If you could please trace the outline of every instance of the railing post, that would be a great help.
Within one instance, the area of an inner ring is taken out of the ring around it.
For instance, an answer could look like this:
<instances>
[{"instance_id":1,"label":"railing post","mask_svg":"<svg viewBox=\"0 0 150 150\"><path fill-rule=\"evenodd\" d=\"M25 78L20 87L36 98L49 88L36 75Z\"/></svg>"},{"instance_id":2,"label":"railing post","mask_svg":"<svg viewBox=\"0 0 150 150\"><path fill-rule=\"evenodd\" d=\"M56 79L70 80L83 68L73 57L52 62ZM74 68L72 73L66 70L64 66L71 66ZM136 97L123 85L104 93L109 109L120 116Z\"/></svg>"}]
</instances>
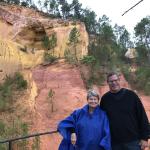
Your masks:
<instances>
[{"instance_id":1,"label":"railing post","mask_svg":"<svg viewBox=\"0 0 150 150\"><path fill-rule=\"evenodd\" d=\"M12 150L12 141L9 141L9 150Z\"/></svg>"}]
</instances>

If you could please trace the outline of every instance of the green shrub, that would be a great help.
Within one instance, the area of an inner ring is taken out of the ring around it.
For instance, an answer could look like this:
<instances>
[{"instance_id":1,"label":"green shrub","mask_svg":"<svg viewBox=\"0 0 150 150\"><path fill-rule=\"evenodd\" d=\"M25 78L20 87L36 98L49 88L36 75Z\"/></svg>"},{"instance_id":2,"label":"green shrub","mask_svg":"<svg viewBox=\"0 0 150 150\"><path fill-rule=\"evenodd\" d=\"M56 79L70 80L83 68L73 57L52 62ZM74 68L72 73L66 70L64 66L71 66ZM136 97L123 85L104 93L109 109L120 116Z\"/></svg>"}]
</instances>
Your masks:
<instances>
[{"instance_id":1,"label":"green shrub","mask_svg":"<svg viewBox=\"0 0 150 150\"><path fill-rule=\"evenodd\" d=\"M66 51L65 49L64 56L65 58L68 63L73 65L77 65L78 63L78 61L75 55L76 54L71 53L71 52L68 48Z\"/></svg>"},{"instance_id":2,"label":"green shrub","mask_svg":"<svg viewBox=\"0 0 150 150\"><path fill-rule=\"evenodd\" d=\"M90 77L87 81L86 85L87 83L86 87L87 85L87 89L90 89L95 82L96 79L94 77Z\"/></svg>"},{"instance_id":3,"label":"green shrub","mask_svg":"<svg viewBox=\"0 0 150 150\"><path fill-rule=\"evenodd\" d=\"M88 65L91 65L96 63L96 60L94 56L85 56L81 59L81 63Z\"/></svg>"},{"instance_id":4,"label":"green shrub","mask_svg":"<svg viewBox=\"0 0 150 150\"><path fill-rule=\"evenodd\" d=\"M43 46L48 50L53 49L53 51L57 44L57 38L56 33L53 33L49 38L47 35L43 37Z\"/></svg>"},{"instance_id":5,"label":"green shrub","mask_svg":"<svg viewBox=\"0 0 150 150\"><path fill-rule=\"evenodd\" d=\"M48 98L53 98L55 94L55 93L51 88L48 93Z\"/></svg>"},{"instance_id":6,"label":"green shrub","mask_svg":"<svg viewBox=\"0 0 150 150\"><path fill-rule=\"evenodd\" d=\"M40 137L36 137L33 139L32 150L40 150Z\"/></svg>"},{"instance_id":7,"label":"green shrub","mask_svg":"<svg viewBox=\"0 0 150 150\"><path fill-rule=\"evenodd\" d=\"M150 95L150 81L148 82L147 83L145 86L144 90L146 95Z\"/></svg>"},{"instance_id":8,"label":"green shrub","mask_svg":"<svg viewBox=\"0 0 150 150\"><path fill-rule=\"evenodd\" d=\"M51 54L47 52L45 52L44 55L44 61L48 63L53 63L56 59L57 61L57 57L56 57Z\"/></svg>"},{"instance_id":9,"label":"green shrub","mask_svg":"<svg viewBox=\"0 0 150 150\"><path fill-rule=\"evenodd\" d=\"M2 143L1 145L0 143L0 150L7 150L8 148L7 149L8 146L7 145Z\"/></svg>"},{"instance_id":10,"label":"green shrub","mask_svg":"<svg viewBox=\"0 0 150 150\"><path fill-rule=\"evenodd\" d=\"M125 65L122 67L122 71L126 79L130 84L132 87L136 89L144 92L145 94L150 95L150 89L149 91L150 87L150 68L148 67L142 67L136 68L138 69L134 72L132 72L130 71L130 67L129 65Z\"/></svg>"},{"instance_id":11,"label":"green shrub","mask_svg":"<svg viewBox=\"0 0 150 150\"><path fill-rule=\"evenodd\" d=\"M0 121L0 134L1 136L4 135L5 131L5 126L6 126L4 122Z\"/></svg>"},{"instance_id":12,"label":"green shrub","mask_svg":"<svg viewBox=\"0 0 150 150\"><path fill-rule=\"evenodd\" d=\"M7 99L0 99L0 111L6 111L10 110L10 105L11 105Z\"/></svg>"},{"instance_id":13,"label":"green shrub","mask_svg":"<svg viewBox=\"0 0 150 150\"><path fill-rule=\"evenodd\" d=\"M44 36L43 39L43 46L47 49L49 49L50 46L49 41L49 37L48 36Z\"/></svg>"},{"instance_id":14,"label":"green shrub","mask_svg":"<svg viewBox=\"0 0 150 150\"><path fill-rule=\"evenodd\" d=\"M20 136L26 136L28 133L28 127L27 123L23 122L19 122L18 127L18 131L19 129L18 136L20 133ZM16 142L17 146L19 149L20 150L25 150L30 149L28 147L28 143L27 139L24 139Z\"/></svg>"},{"instance_id":15,"label":"green shrub","mask_svg":"<svg viewBox=\"0 0 150 150\"><path fill-rule=\"evenodd\" d=\"M142 90L146 93L145 94L149 95L150 93L150 89L149 91L150 87L150 71L149 67L141 67L137 69L136 74L136 78L135 87L136 85L137 89Z\"/></svg>"},{"instance_id":16,"label":"green shrub","mask_svg":"<svg viewBox=\"0 0 150 150\"><path fill-rule=\"evenodd\" d=\"M27 88L27 82L20 73L16 73L13 77L7 76L6 77L4 83L0 85L0 111L6 111L10 109L13 102L13 98L15 91L22 90L23 90Z\"/></svg>"},{"instance_id":17,"label":"green shrub","mask_svg":"<svg viewBox=\"0 0 150 150\"><path fill-rule=\"evenodd\" d=\"M92 87L93 84L98 85L102 85L102 84L105 80L105 78L102 74L97 77L96 75L91 76L87 81L87 85L86 85L88 89Z\"/></svg>"},{"instance_id":18,"label":"green shrub","mask_svg":"<svg viewBox=\"0 0 150 150\"><path fill-rule=\"evenodd\" d=\"M14 77L15 82L17 86L17 89L21 89L19 90L23 89L27 89L27 81L25 80L24 79L22 75L18 72L17 72Z\"/></svg>"},{"instance_id":19,"label":"green shrub","mask_svg":"<svg viewBox=\"0 0 150 150\"><path fill-rule=\"evenodd\" d=\"M131 74L129 69L129 65L123 65L121 69L125 77L125 78L129 83L132 79L131 78Z\"/></svg>"},{"instance_id":20,"label":"green shrub","mask_svg":"<svg viewBox=\"0 0 150 150\"><path fill-rule=\"evenodd\" d=\"M28 134L28 127L27 123L23 122L18 118L12 118L12 121L5 120L1 121L0 122L0 140L3 140L7 138L12 138L17 137L24 136ZM19 141L13 142L13 146L14 144L18 147L16 148L20 150L24 150L28 149L28 142L25 140L21 140ZM8 149L8 145L4 144L0 144L0 150L6 150Z\"/></svg>"}]
</instances>

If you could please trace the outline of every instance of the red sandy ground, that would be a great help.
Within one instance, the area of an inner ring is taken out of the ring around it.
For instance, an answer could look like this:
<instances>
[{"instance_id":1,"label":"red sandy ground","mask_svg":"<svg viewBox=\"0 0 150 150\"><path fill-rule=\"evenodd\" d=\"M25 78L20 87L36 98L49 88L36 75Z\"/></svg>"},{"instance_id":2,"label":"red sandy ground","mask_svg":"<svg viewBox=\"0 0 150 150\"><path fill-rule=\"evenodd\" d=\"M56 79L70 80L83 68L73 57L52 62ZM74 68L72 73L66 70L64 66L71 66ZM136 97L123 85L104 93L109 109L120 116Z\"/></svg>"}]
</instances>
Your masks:
<instances>
[{"instance_id":1,"label":"red sandy ground","mask_svg":"<svg viewBox=\"0 0 150 150\"><path fill-rule=\"evenodd\" d=\"M36 99L35 107L35 111L36 113L33 127L32 132L42 132L56 130L58 122L68 115L76 108L82 107L86 102L86 90L84 86L83 82L81 78L80 73L77 68L72 67L71 65L67 64L64 62L60 62L58 63L50 66L44 67L46 68L41 67L35 68L33 71L33 78L37 85L38 89L38 95ZM61 139L61 136L58 134L52 134L54 135L42 136L41 139L41 145L40 150L57 150ZM48 93L51 88L54 92L55 92L53 100L53 111L51 103L48 98Z\"/></svg>"}]
</instances>

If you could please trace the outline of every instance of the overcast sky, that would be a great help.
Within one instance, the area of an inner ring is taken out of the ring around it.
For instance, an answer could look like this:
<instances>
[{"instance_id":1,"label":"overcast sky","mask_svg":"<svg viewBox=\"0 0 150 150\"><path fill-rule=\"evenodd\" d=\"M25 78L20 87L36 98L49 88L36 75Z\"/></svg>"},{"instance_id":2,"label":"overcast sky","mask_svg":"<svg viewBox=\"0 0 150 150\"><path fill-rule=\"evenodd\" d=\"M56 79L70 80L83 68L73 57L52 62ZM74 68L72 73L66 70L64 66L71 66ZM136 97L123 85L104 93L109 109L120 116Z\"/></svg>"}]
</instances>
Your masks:
<instances>
[{"instance_id":1,"label":"overcast sky","mask_svg":"<svg viewBox=\"0 0 150 150\"><path fill-rule=\"evenodd\" d=\"M122 15L123 13L133 6L138 2L141 0L79 0L79 2L83 4L82 6L83 8L87 7L92 9L91 10L95 11L95 12L99 18L100 17L104 14L107 15L112 22L112 24L116 23L121 26L121 25L125 25L126 29L131 33L133 33L134 28L137 23L140 22L141 19L149 15L150 17L150 0L144 0L138 5L131 10L123 16Z\"/></svg>"}]
</instances>

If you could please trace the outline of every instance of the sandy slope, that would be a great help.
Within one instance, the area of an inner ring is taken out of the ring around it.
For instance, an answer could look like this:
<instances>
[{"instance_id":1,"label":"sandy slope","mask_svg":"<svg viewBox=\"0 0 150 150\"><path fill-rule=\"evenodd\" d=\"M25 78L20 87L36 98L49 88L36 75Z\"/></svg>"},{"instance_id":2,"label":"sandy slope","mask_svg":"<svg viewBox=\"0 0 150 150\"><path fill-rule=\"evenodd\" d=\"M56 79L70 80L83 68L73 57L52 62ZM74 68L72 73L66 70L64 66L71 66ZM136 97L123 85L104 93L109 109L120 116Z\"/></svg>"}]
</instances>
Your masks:
<instances>
[{"instance_id":1,"label":"sandy slope","mask_svg":"<svg viewBox=\"0 0 150 150\"><path fill-rule=\"evenodd\" d=\"M82 106L86 103L86 90L84 86L83 82L81 78L80 73L77 68L74 68L70 65L63 62L58 63L51 66L34 68L33 73L33 78L37 85L38 89L38 95L36 99L35 106L35 110L36 114L34 120L33 132L42 132L56 130L57 125L59 121L60 120L65 117L69 114L76 108L78 108ZM57 133L52 135L44 136L41 137L41 149L39 150L56 150L58 149L58 145L60 141L60 137ZM48 98L48 94L51 89L54 93L54 95L52 99Z\"/></svg>"}]
</instances>

